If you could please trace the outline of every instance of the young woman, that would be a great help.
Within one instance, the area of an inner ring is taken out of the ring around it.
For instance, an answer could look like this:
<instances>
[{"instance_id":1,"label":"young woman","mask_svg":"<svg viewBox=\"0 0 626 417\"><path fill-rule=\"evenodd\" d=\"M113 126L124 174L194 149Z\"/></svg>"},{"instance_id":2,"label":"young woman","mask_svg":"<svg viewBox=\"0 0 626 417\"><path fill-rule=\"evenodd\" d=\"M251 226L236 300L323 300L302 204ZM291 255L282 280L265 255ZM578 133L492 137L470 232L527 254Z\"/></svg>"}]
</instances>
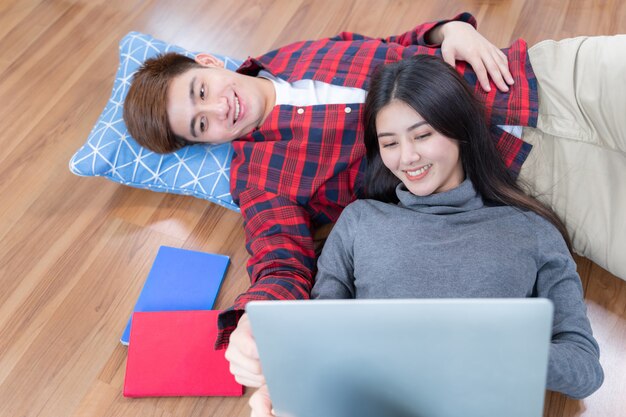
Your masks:
<instances>
[{"instance_id":1,"label":"young woman","mask_svg":"<svg viewBox=\"0 0 626 417\"><path fill-rule=\"evenodd\" d=\"M418 56L382 67L372 80L365 107L365 140L368 162L367 183L368 199L355 201L344 210L329 237L319 260L313 297L325 298L546 297L554 303L554 319L549 361L547 388L575 398L586 397L599 388L603 380L598 348L587 317L581 285L565 228L556 215L536 200L523 193L506 169L489 135L482 106L456 72L439 58Z\"/></svg>"}]
</instances>

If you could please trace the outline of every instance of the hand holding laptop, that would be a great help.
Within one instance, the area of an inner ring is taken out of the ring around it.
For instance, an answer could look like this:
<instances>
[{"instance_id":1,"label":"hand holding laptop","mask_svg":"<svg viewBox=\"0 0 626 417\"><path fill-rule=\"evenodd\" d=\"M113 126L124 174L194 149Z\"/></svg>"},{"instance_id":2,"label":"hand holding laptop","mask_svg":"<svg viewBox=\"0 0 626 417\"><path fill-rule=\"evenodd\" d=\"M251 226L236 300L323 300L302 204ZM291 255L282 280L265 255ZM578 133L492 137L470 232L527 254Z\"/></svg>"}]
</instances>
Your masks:
<instances>
[{"instance_id":1,"label":"hand holding laptop","mask_svg":"<svg viewBox=\"0 0 626 417\"><path fill-rule=\"evenodd\" d=\"M251 326L247 315L245 312L240 319L236 328L231 335L229 345L226 351L225 356L230 363L230 370L238 383L251 387L259 387L265 384L265 378L262 373L260 361L256 343L253 336Z\"/></svg>"},{"instance_id":2,"label":"hand holding laptop","mask_svg":"<svg viewBox=\"0 0 626 417\"><path fill-rule=\"evenodd\" d=\"M229 345L225 353L225 357L230 363L230 372L235 376L235 380L239 383L249 387L259 387L251 396L249 402L252 417L274 417L271 412L272 406L269 393L261 367L256 341L253 336L251 327L247 313L244 313L240 319L236 328L233 332L230 337Z\"/></svg>"},{"instance_id":3,"label":"hand holding laptop","mask_svg":"<svg viewBox=\"0 0 626 417\"><path fill-rule=\"evenodd\" d=\"M249 400L249 405L251 409L251 417L276 417L273 411L272 404L268 388L266 384L264 384L255 391L251 396Z\"/></svg>"}]
</instances>

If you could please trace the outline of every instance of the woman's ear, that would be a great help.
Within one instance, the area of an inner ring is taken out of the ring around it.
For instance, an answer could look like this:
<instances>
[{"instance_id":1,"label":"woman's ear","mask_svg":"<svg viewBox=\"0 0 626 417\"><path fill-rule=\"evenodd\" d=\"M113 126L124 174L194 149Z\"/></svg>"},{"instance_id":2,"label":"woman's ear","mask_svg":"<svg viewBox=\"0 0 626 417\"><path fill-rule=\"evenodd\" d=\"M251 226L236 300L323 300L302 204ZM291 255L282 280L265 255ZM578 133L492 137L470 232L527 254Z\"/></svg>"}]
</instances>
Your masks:
<instances>
[{"instance_id":1,"label":"woman's ear","mask_svg":"<svg viewBox=\"0 0 626 417\"><path fill-rule=\"evenodd\" d=\"M205 67L217 67L224 68L224 62L216 57L210 54L206 53L201 53L195 56L195 60L197 63Z\"/></svg>"}]
</instances>

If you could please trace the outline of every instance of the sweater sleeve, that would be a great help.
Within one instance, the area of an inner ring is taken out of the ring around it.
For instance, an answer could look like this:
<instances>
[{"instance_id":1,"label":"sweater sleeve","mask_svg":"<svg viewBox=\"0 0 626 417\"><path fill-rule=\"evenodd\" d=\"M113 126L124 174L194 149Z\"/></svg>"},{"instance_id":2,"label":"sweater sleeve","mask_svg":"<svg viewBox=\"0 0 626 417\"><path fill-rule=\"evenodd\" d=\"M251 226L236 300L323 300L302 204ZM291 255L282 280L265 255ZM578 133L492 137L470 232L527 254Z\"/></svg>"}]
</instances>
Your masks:
<instances>
[{"instance_id":1,"label":"sweater sleeve","mask_svg":"<svg viewBox=\"0 0 626 417\"><path fill-rule=\"evenodd\" d=\"M554 305L554 313L551 343L549 357L547 389L563 393L577 399L587 397L600 387L604 378L603 370L599 361L599 347L592 333L591 325L587 316L581 281L576 271L576 265L557 229L542 219L547 224L539 230L538 276L536 284L537 296L550 299Z\"/></svg>"},{"instance_id":2,"label":"sweater sleeve","mask_svg":"<svg viewBox=\"0 0 626 417\"><path fill-rule=\"evenodd\" d=\"M312 298L323 299L346 299L355 298L354 275L354 236L358 226L357 201L347 206L340 216L324 245L323 250L318 260L317 273L312 291Z\"/></svg>"}]
</instances>

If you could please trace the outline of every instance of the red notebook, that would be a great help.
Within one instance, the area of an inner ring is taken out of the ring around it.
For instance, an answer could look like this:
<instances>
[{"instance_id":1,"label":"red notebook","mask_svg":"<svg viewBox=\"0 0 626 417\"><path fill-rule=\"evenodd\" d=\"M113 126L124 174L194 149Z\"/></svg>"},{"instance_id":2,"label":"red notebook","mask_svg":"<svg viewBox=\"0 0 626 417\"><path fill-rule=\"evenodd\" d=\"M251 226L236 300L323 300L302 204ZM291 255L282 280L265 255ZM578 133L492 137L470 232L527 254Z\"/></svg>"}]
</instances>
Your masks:
<instances>
[{"instance_id":1,"label":"red notebook","mask_svg":"<svg viewBox=\"0 0 626 417\"><path fill-rule=\"evenodd\" d=\"M243 386L237 383L229 370L229 364L224 355L225 350L214 350L214 344L217 333L217 317L220 311L214 310L197 310L191 311L136 312L133 315L124 386L124 397L169 396L243 396Z\"/></svg>"}]
</instances>

